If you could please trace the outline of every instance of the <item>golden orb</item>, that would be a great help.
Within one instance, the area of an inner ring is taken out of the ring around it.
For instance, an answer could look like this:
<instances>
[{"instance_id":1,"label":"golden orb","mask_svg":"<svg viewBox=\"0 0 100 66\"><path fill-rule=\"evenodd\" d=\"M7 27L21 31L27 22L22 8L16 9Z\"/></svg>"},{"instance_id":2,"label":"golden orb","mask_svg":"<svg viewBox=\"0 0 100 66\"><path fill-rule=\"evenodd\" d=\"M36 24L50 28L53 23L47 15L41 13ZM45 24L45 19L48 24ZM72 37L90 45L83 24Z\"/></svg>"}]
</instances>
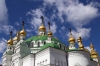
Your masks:
<instances>
[{"instance_id":1,"label":"golden orb","mask_svg":"<svg viewBox=\"0 0 100 66\"><path fill-rule=\"evenodd\" d=\"M7 42L7 44L13 45L13 40L11 39L10 38Z\"/></svg>"},{"instance_id":2,"label":"golden orb","mask_svg":"<svg viewBox=\"0 0 100 66\"><path fill-rule=\"evenodd\" d=\"M95 51L91 51L91 55L97 55L99 54Z\"/></svg>"},{"instance_id":3,"label":"golden orb","mask_svg":"<svg viewBox=\"0 0 100 66\"><path fill-rule=\"evenodd\" d=\"M68 43L75 43L75 38L71 36L68 41L70 42Z\"/></svg>"},{"instance_id":4,"label":"golden orb","mask_svg":"<svg viewBox=\"0 0 100 66\"><path fill-rule=\"evenodd\" d=\"M52 36L52 32L50 30L48 33L48 36Z\"/></svg>"},{"instance_id":5,"label":"golden orb","mask_svg":"<svg viewBox=\"0 0 100 66\"><path fill-rule=\"evenodd\" d=\"M26 36L26 31L24 29L20 31L20 35L22 36Z\"/></svg>"},{"instance_id":6,"label":"golden orb","mask_svg":"<svg viewBox=\"0 0 100 66\"><path fill-rule=\"evenodd\" d=\"M39 31L46 31L46 29L44 25L42 25L39 27Z\"/></svg>"},{"instance_id":7,"label":"golden orb","mask_svg":"<svg viewBox=\"0 0 100 66\"><path fill-rule=\"evenodd\" d=\"M13 41L19 41L21 39L19 37L15 36L13 39Z\"/></svg>"}]
</instances>

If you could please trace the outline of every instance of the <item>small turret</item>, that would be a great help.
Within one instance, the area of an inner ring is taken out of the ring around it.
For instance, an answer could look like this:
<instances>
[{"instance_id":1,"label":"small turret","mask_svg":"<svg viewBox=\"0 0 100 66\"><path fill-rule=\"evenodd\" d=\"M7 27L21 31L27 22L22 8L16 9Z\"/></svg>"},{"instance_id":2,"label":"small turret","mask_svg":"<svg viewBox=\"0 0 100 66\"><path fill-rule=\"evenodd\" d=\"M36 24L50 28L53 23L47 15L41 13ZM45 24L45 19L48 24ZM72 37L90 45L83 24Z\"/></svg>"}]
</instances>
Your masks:
<instances>
[{"instance_id":1,"label":"small turret","mask_svg":"<svg viewBox=\"0 0 100 66\"><path fill-rule=\"evenodd\" d=\"M71 31L71 27L69 30L70 30L70 36L68 40L69 44L69 49L76 49L75 44L75 39L72 35Z\"/></svg>"},{"instance_id":2,"label":"small turret","mask_svg":"<svg viewBox=\"0 0 100 66\"><path fill-rule=\"evenodd\" d=\"M13 39L13 44L15 45L20 39L20 34L19 29L16 35Z\"/></svg>"},{"instance_id":3,"label":"small turret","mask_svg":"<svg viewBox=\"0 0 100 66\"><path fill-rule=\"evenodd\" d=\"M79 48L77 49L81 50L84 50L84 47L82 43L82 38L81 37L77 37L79 38L77 39Z\"/></svg>"},{"instance_id":4,"label":"small turret","mask_svg":"<svg viewBox=\"0 0 100 66\"><path fill-rule=\"evenodd\" d=\"M52 32L50 30L50 22L48 22L48 29L49 27L48 34L48 41L51 42L52 38Z\"/></svg>"},{"instance_id":5,"label":"small turret","mask_svg":"<svg viewBox=\"0 0 100 66\"><path fill-rule=\"evenodd\" d=\"M24 29L24 24L25 24L23 20L22 23L22 30L20 32L20 40L24 40L26 36L26 31Z\"/></svg>"},{"instance_id":6,"label":"small turret","mask_svg":"<svg viewBox=\"0 0 100 66\"><path fill-rule=\"evenodd\" d=\"M98 54L94 49L94 47L92 43L90 45L91 53L91 57L94 61L98 62Z\"/></svg>"},{"instance_id":7,"label":"small turret","mask_svg":"<svg viewBox=\"0 0 100 66\"><path fill-rule=\"evenodd\" d=\"M43 16L41 16L42 22L42 23L38 30L39 30L39 35L45 35L46 29L44 25L44 20Z\"/></svg>"}]
</instances>

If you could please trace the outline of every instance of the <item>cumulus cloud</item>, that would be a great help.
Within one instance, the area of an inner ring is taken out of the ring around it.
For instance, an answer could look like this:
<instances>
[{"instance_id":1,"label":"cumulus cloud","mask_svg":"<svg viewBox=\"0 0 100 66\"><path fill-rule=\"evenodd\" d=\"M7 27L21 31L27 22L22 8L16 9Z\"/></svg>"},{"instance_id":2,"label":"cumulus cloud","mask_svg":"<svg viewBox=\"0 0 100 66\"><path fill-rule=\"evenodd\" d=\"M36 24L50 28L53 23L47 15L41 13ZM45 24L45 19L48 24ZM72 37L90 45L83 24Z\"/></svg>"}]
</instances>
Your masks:
<instances>
[{"instance_id":1,"label":"cumulus cloud","mask_svg":"<svg viewBox=\"0 0 100 66\"><path fill-rule=\"evenodd\" d=\"M9 25L8 24L8 14L7 13L8 11L5 0L0 0L0 33L4 33L8 35L11 29L12 30L14 31L14 35L16 31L13 26Z\"/></svg>"},{"instance_id":2,"label":"cumulus cloud","mask_svg":"<svg viewBox=\"0 0 100 66\"><path fill-rule=\"evenodd\" d=\"M90 32L91 28L77 28L76 30L72 30L72 34L76 39L80 36L85 39L86 39L90 36ZM66 35L69 36L71 34L69 33Z\"/></svg>"},{"instance_id":3,"label":"cumulus cloud","mask_svg":"<svg viewBox=\"0 0 100 66\"><path fill-rule=\"evenodd\" d=\"M5 24L6 24L8 20L8 16L7 12L8 10L6 6L5 0L0 0L0 25Z\"/></svg>"},{"instance_id":4,"label":"cumulus cloud","mask_svg":"<svg viewBox=\"0 0 100 66\"><path fill-rule=\"evenodd\" d=\"M44 0L44 5L47 6L51 7L49 6L53 7L51 6L55 7L55 8L57 11L56 18L58 16L62 23L66 22L65 21L69 23L70 25L74 26L76 30L73 31L73 35L76 37L79 35L75 36L77 35L75 34L79 32L83 39L86 38L88 38L90 36L90 32L91 28L84 28L83 26L88 24L91 23L91 19L92 20L98 16L99 15L98 8L97 7L99 3L96 3L92 2L88 4L84 5L84 4L79 2L79 0L58 0L60 1L52 0ZM66 18L65 20L63 17L63 16ZM66 35L69 36L69 34Z\"/></svg>"},{"instance_id":5,"label":"cumulus cloud","mask_svg":"<svg viewBox=\"0 0 100 66\"><path fill-rule=\"evenodd\" d=\"M6 44L7 40L3 38L1 38L0 41L0 53L3 53L6 48Z\"/></svg>"},{"instance_id":6,"label":"cumulus cloud","mask_svg":"<svg viewBox=\"0 0 100 66\"><path fill-rule=\"evenodd\" d=\"M40 18L41 16L45 16L44 17L45 26L47 27L47 22L51 20L46 16L45 15L43 12L43 9L39 8L39 9L29 11L27 14L27 15L31 15L33 17L31 18L29 23L31 24L31 29L32 27L33 31L35 31L37 34L37 31L42 22ZM55 22L51 21L52 23L51 27L51 31L54 33L56 33L57 26L56 26ZM29 30L27 29L28 32L31 32L32 30ZM48 29L47 28L47 30L48 30Z\"/></svg>"}]
</instances>

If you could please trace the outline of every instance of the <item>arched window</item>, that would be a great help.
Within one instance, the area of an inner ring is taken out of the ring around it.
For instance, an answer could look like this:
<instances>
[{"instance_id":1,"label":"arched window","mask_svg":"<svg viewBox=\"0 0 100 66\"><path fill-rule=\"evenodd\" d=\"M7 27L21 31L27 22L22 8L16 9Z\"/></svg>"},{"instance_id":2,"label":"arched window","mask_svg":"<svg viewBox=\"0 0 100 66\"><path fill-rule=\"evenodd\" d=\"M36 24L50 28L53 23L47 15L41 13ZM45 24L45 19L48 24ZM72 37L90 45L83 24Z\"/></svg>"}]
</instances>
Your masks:
<instances>
[{"instance_id":1,"label":"arched window","mask_svg":"<svg viewBox=\"0 0 100 66\"><path fill-rule=\"evenodd\" d=\"M59 44L60 46L60 50L61 48L61 44Z\"/></svg>"},{"instance_id":2,"label":"arched window","mask_svg":"<svg viewBox=\"0 0 100 66\"><path fill-rule=\"evenodd\" d=\"M38 42L38 47L40 47L40 42Z\"/></svg>"},{"instance_id":3,"label":"arched window","mask_svg":"<svg viewBox=\"0 0 100 66\"><path fill-rule=\"evenodd\" d=\"M34 47L34 42L32 42L32 47Z\"/></svg>"},{"instance_id":4,"label":"arched window","mask_svg":"<svg viewBox=\"0 0 100 66\"><path fill-rule=\"evenodd\" d=\"M44 42L44 46L46 44L45 40Z\"/></svg>"},{"instance_id":5,"label":"arched window","mask_svg":"<svg viewBox=\"0 0 100 66\"><path fill-rule=\"evenodd\" d=\"M10 49L11 51L11 46Z\"/></svg>"}]
</instances>

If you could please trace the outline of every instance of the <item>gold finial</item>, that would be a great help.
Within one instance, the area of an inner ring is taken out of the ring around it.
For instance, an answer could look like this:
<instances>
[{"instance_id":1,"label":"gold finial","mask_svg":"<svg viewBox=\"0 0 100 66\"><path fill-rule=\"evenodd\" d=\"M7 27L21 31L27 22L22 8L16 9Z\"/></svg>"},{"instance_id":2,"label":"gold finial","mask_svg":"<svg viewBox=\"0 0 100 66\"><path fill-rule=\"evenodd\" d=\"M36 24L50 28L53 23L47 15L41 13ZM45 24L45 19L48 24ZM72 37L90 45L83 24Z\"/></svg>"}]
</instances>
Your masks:
<instances>
[{"instance_id":1,"label":"gold finial","mask_svg":"<svg viewBox=\"0 0 100 66\"><path fill-rule=\"evenodd\" d=\"M10 31L10 38L7 42L7 44L13 45L11 44L13 44L12 35L12 31Z\"/></svg>"},{"instance_id":2,"label":"gold finial","mask_svg":"<svg viewBox=\"0 0 100 66\"><path fill-rule=\"evenodd\" d=\"M94 47L92 43L90 44L91 54L91 58L98 58L98 54L94 49Z\"/></svg>"},{"instance_id":3,"label":"gold finial","mask_svg":"<svg viewBox=\"0 0 100 66\"><path fill-rule=\"evenodd\" d=\"M26 36L26 31L24 29L24 24L25 24L23 20L22 23L22 30L20 32L21 37L22 36Z\"/></svg>"},{"instance_id":4,"label":"gold finial","mask_svg":"<svg viewBox=\"0 0 100 66\"><path fill-rule=\"evenodd\" d=\"M39 31L46 31L46 29L44 25L44 19L42 15L41 17L42 21L42 25L39 27Z\"/></svg>"},{"instance_id":5,"label":"gold finial","mask_svg":"<svg viewBox=\"0 0 100 66\"><path fill-rule=\"evenodd\" d=\"M50 22L48 22L48 26L49 30L48 32L48 36L52 36L52 32L50 30Z\"/></svg>"},{"instance_id":6,"label":"gold finial","mask_svg":"<svg viewBox=\"0 0 100 66\"><path fill-rule=\"evenodd\" d=\"M70 30L70 36L69 40L68 40L70 44L74 44L75 43L75 39L72 35L71 31L71 27L69 30Z\"/></svg>"},{"instance_id":7,"label":"gold finial","mask_svg":"<svg viewBox=\"0 0 100 66\"><path fill-rule=\"evenodd\" d=\"M77 40L78 42L79 48L80 50L84 50L84 47L82 43L82 39L79 35L79 32L78 35L79 36Z\"/></svg>"}]
</instances>

